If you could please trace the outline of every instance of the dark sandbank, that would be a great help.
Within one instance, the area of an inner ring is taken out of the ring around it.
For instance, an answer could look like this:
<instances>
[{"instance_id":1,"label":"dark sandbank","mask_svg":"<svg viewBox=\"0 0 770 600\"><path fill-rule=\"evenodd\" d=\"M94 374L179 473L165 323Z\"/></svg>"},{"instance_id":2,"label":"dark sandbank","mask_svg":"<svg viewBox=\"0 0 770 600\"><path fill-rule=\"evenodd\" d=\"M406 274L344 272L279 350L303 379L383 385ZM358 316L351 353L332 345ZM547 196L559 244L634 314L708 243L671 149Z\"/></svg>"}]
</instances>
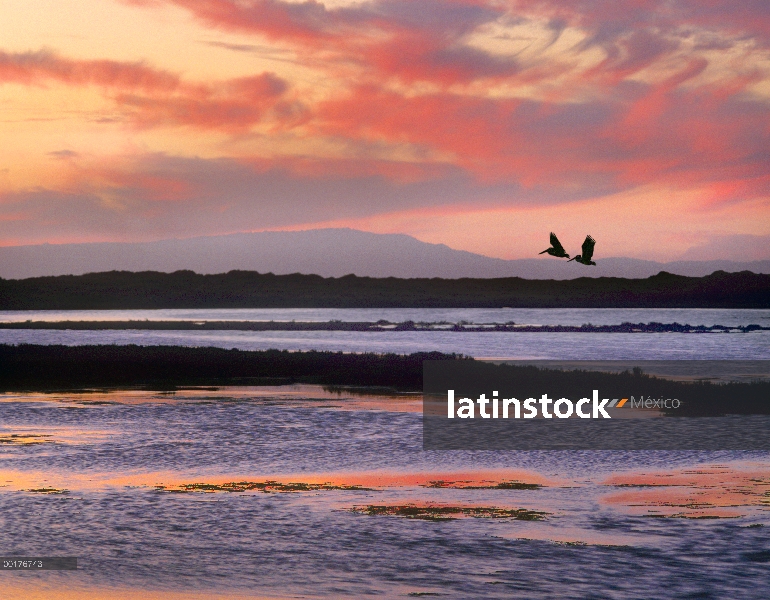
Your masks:
<instances>
[{"instance_id":1,"label":"dark sandbank","mask_svg":"<svg viewBox=\"0 0 770 600\"><path fill-rule=\"evenodd\" d=\"M112 271L74 276L41 277L16 280L0 280L0 310L131 309L188 308L378 308L394 307L461 308L570 308L770 308L770 275L749 272L729 273L719 270L706 277L686 277L663 272L645 279L583 277L571 280L533 280L518 278L407 279L359 277L352 275L336 278L297 274L287 275L262 274L249 271L232 271L224 274L200 275L190 271L178 271L173 273Z\"/></svg>"},{"instance_id":2,"label":"dark sandbank","mask_svg":"<svg viewBox=\"0 0 770 600\"><path fill-rule=\"evenodd\" d=\"M461 358L456 355L428 352L407 355L366 353L356 354L337 352L291 352L283 350L251 351L176 346L96 345L75 346L22 344L17 346L0 344L0 391L81 389L91 387L147 387L151 389L172 389L178 386L225 385L277 385L293 383L388 387L398 390L420 390L422 386L422 365L424 360L441 360Z\"/></svg>"}]
</instances>

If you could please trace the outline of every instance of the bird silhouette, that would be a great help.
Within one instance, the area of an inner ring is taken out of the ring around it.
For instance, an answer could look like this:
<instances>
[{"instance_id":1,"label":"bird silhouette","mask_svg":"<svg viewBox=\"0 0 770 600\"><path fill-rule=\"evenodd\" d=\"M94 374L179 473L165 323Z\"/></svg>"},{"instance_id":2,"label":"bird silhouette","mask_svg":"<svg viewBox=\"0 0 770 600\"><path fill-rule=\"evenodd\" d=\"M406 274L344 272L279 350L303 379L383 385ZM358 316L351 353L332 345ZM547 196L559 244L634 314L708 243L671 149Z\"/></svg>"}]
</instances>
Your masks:
<instances>
[{"instance_id":1,"label":"bird silhouette","mask_svg":"<svg viewBox=\"0 0 770 600\"><path fill-rule=\"evenodd\" d=\"M569 258L569 255L565 251L555 234L552 231L550 234L550 239L551 247L537 254L542 254L547 253L552 256L556 257L565 258Z\"/></svg>"},{"instance_id":2,"label":"bird silhouette","mask_svg":"<svg viewBox=\"0 0 770 600\"><path fill-rule=\"evenodd\" d=\"M595 241L590 235L587 235L582 245L582 254L577 255L567 262L575 261L585 265L592 265L596 266L596 263L591 260L594 251Z\"/></svg>"}]
</instances>

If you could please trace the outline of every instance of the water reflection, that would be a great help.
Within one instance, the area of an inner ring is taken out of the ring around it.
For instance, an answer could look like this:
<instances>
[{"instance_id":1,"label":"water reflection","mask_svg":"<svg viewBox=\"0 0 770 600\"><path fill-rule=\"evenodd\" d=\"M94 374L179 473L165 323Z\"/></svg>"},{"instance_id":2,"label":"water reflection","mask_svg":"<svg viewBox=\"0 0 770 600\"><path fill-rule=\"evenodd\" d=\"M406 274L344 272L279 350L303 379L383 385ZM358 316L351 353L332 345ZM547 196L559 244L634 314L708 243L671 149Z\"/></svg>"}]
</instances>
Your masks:
<instances>
[{"instance_id":1,"label":"water reflection","mask_svg":"<svg viewBox=\"0 0 770 600\"><path fill-rule=\"evenodd\" d=\"M766 527L770 526L770 454L761 452L422 452L420 415L407 407L420 402L416 397L360 394L311 386L277 388L199 388L168 394L138 391L100 391L72 394L2 396L2 435L51 435L52 444L4 444L0 458L0 513L4 554L78 554L81 570L67 573L3 574L6 589L20 597L44 597L55 588L58 597L96 597L115 586L113 598L183 597L321 597L404 596L429 593L451 598L600 597L611 589L614 597L687 595L740 598L768 596ZM452 518L410 518L410 507L435 507L427 515ZM540 520L507 518L543 512ZM374 506L387 510L352 510Z\"/></svg>"}]
</instances>

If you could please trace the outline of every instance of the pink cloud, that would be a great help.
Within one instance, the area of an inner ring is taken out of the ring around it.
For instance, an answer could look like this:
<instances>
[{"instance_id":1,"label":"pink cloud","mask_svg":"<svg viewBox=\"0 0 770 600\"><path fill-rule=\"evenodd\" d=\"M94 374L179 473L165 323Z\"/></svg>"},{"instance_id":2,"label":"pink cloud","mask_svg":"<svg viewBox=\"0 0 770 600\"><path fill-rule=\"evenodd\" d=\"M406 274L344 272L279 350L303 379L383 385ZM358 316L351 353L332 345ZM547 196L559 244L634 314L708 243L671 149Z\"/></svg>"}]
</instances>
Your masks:
<instances>
[{"instance_id":1,"label":"pink cloud","mask_svg":"<svg viewBox=\"0 0 770 600\"><path fill-rule=\"evenodd\" d=\"M68 181L54 189L36 188L17 192L0 193L0 240L37 241L52 239L156 239L178 236L213 234L291 226L307 222L377 215L385 206L389 210L475 201L493 203L516 190L505 186L478 186L460 170L449 165L428 165L421 171L418 164L405 165L386 161L345 161L300 158L276 160L186 159L158 154L116 158L86 167L73 163Z\"/></svg>"},{"instance_id":2,"label":"pink cloud","mask_svg":"<svg viewBox=\"0 0 770 600\"><path fill-rule=\"evenodd\" d=\"M709 65L703 57L691 56L673 75L656 85L628 81L628 77L681 50L678 40L699 27L761 37L769 19L754 0L735 10L723 0L692 4L691 0L634 0L624 3L596 0L567 3L550 0L523 0L507 3L465 0L434 0L417 3L385 0L331 9L318 2L285 2L278 0L170 0L212 27L262 34L293 44L302 57L332 56L326 67L330 77L339 76L340 63L356 63L361 70L358 77L346 77L336 97L317 106L306 107L303 123L311 133L367 142L408 143L454 157L453 162L482 178L511 179L524 186L584 184L588 178L597 178L612 188L677 178L708 181L721 176L726 180L759 176L765 171L752 158L769 139L755 102L743 102L739 95L760 75L740 73L730 80L684 92L683 85L700 75ZM492 83L540 85L569 74L566 63L543 61L524 67L513 58L495 56L464 44L464 37L479 26L502 18L549 18L555 37L568 24L582 28L588 35L582 46L601 46L607 58L585 74L570 78L544 100L488 99L449 92L450 85L483 80ZM406 97L383 85L391 76L408 83L429 81L443 91ZM563 102L575 89L593 85L594 99L579 107ZM195 113L202 123L207 118L192 107L169 107L169 112ZM231 117L236 124L240 115L235 109Z\"/></svg>"},{"instance_id":3,"label":"pink cloud","mask_svg":"<svg viewBox=\"0 0 770 600\"><path fill-rule=\"evenodd\" d=\"M739 3L728 0L631 0L620 2L609 0L579 0L568 2L557 0L511 0L510 5L512 10L532 14L539 14L590 30L598 43L623 33L637 31L648 27L667 32L679 28L698 26L728 32L733 34L751 36L765 43L770 42L770 18L765 0L745 0Z\"/></svg>"},{"instance_id":4,"label":"pink cloud","mask_svg":"<svg viewBox=\"0 0 770 600\"><path fill-rule=\"evenodd\" d=\"M52 81L73 85L96 85L148 92L174 92L181 86L179 77L166 71L154 69L142 63L128 63L106 60L72 60L61 57L51 51L43 51L20 53L0 52L0 82L11 82L32 85L40 85Z\"/></svg>"},{"instance_id":5,"label":"pink cloud","mask_svg":"<svg viewBox=\"0 0 770 600\"><path fill-rule=\"evenodd\" d=\"M757 178L765 171L753 158L768 141L768 130L754 103L740 99L745 87L762 77L757 73L738 73L730 80L685 91L682 85L698 77L709 66L704 58L694 55L684 61L677 72L658 84L628 81L630 76L681 50L679 39L704 26L715 32L762 36L768 19L753 0L735 10L723 0L694 4L690 1L636 0L625 3L591 0L566 3L553 0L523 0L507 3L439 0L416 3L385 0L332 9L316 2L293 3L276 0L167 0L186 9L212 27L262 34L292 44L306 61L315 56L332 56L326 67L331 78L339 76L340 63L359 65L359 77L346 77L336 97L317 106L307 107L303 122L312 133L368 142L408 143L454 157L453 162L482 178L511 179L524 186L584 184L590 177L611 189L653 181ZM582 28L588 35L582 46L601 46L606 59L588 72L570 78L567 64L545 60L530 66L519 65L515 58L495 56L464 44L465 34L505 16L509 18L548 17L556 37L567 24ZM540 101L492 99L460 95L448 90L453 84L477 82L540 85L566 75L566 82ZM408 83L428 81L445 91L405 97L382 84L393 77ZM564 102L575 89L591 85L595 98L579 107ZM749 185L743 189L759 194L764 188Z\"/></svg>"},{"instance_id":6,"label":"pink cloud","mask_svg":"<svg viewBox=\"0 0 770 600\"><path fill-rule=\"evenodd\" d=\"M255 0L244 2L225 0L169 0L170 2L188 10L201 20L211 26L231 30L262 33L275 39L279 38L314 43L321 39L335 39L346 25L363 24L368 20L364 14L358 16L359 10L327 10L323 4L310 0L306 2L295 3L276 0ZM161 3L154 0L125 0L126 3L142 6L150 6Z\"/></svg>"},{"instance_id":7,"label":"pink cloud","mask_svg":"<svg viewBox=\"0 0 770 600\"><path fill-rule=\"evenodd\" d=\"M395 76L405 81L430 81L447 85L482 78L509 76L519 70L514 60L494 57L485 52L461 44L463 36L479 25L492 21L505 14L505 9L490 3L467 0L425 0L418 3L402 2L370 2L351 7L330 9L317 2L288 2L277 0L253 0L244 2L232 0L167 0L185 9L209 26L232 31L261 34L271 39L292 43L307 61L312 55L321 55L344 64L355 62L363 69L378 75ZM145 6L159 3L146 0L124 0L130 4Z\"/></svg>"},{"instance_id":8,"label":"pink cloud","mask_svg":"<svg viewBox=\"0 0 770 600\"><path fill-rule=\"evenodd\" d=\"M271 72L217 83L195 84L185 82L177 75L139 63L125 63L113 61L88 61L67 59L47 51L15 54L0 52L0 83L19 83L27 85L44 85L50 81L72 86L96 85L105 88L105 93L124 113L124 118L135 126L182 125L206 129L243 130L261 121L267 111L275 108L277 117L295 112L296 104L284 99L288 83Z\"/></svg>"},{"instance_id":9,"label":"pink cloud","mask_svg":"<svg viewBox=\"0 0 770 600\"><path fill-rule=\"evenodd\" d=\"M317 53L346 63L353 61L376 76L394 76L408 82L427 81L443 85L512 76L523 70L515 58L495 56L464 44L465 36L480 26L505 18L512 20L527 18L549 19L556 37L567 24L583 29L588 35L582 46L600 46L608 57L592 74L608 83L614 83L646 67L677 48L677 37L696 31L700 45L717 43L712 34L719 32L735 37L752 36L761 44L770 43L770 23L765 0L749 0L739 3L723 0L632 0L620 3L610 0L579 0L575 2L556 0L513 0L507 3L478 0L422 0L416 3L397 0L372 1L341 8L328 8L318 1L290 2L278 0L164 0L188 11L210 27L245 33L256 33L292 44L307 58ZM160 0L124 0L135 5L159 4Z\"/></svg>"},{"instance_id":10,"label":"pink cloud","mask_svg":"<svg viewBox=\"0 0 770 600\"><path fill-rule=\"evenodd\" d=\"M282 103L281 98L288 86L285 81L268 72L254 77L237 79L226 82L216 90L213 86L201 93L185 94L169 96L144 96L126 93L118 95L114 98L120 106L127 109L134 123L144 127L168 124L193 126L204 129L220 129L234 131L246 130L252 125L261 121L265 113L270 109L282 106L288 107L290 103Z\"/></svg>"},{"instance_id":11,"label":"pink cloud","mask_svg":"<svg viewBox=\"0 0 770 600\"><path fill-rule=\"evenodd\" d=\"M768 173L765 150L770 144L770 133L762 123L763 105L730 98L715 101L714 95L700 91L681 92L677 85L697 73L704 65L695 61L678 74L656 86L641 88L624 101L598 103L591 105L545 105L533 101L491 100L445 94L424 95L408 98L372 87L358 88L345 97L319 105L313 123L321 133L356 139L407 142L455 157L454 162L483 179L516 181L523 186L570 187L578 184L597 193L603 188L608 192L652 182L669 184L720 181L750 197L768 192L764 178Z\"/></svg>"}]
</instances>

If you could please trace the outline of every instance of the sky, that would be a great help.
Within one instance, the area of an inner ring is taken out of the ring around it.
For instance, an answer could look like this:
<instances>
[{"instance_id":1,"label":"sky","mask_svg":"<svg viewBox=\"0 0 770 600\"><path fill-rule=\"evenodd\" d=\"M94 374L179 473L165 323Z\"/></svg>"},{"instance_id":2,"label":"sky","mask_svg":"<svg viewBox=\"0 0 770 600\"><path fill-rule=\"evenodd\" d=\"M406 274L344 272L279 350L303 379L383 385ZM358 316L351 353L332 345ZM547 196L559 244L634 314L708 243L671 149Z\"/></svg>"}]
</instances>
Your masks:
<instances>
[{"instance_id":1,"label":"sky","mask_svg":"<svg viewBox=\"0 0 770 600\"><path fill-rule=\"evenodd\" d=\"M530 258L548 246L548 233L554 230L570 253L575 253L587 233L597 239L596 256L628 256L655 260L706 259L770 259L770 15L766 0L410 0L300 2L275 0L0 0L0 245L110 241L143 241L251 231L347 227L380 233L406 233L421 240L501 258Z\"/></svg>"}]
</instances>

